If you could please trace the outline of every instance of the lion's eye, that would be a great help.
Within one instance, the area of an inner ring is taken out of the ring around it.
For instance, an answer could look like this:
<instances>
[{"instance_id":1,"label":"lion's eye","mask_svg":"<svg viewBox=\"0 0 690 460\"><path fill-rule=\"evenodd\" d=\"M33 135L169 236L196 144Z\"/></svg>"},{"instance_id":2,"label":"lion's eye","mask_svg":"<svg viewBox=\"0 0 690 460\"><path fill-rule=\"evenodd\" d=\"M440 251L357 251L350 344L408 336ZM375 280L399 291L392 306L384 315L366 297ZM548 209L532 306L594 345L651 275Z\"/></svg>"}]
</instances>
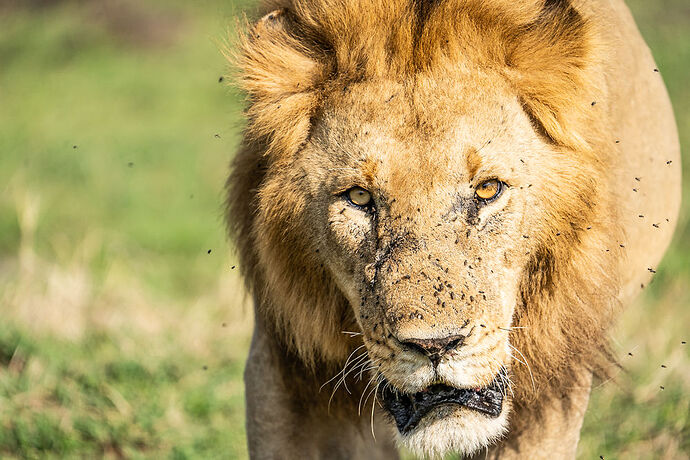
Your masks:
<instances>
[{"instance_id":1,"label":"lion's eye","mask_svg":"<svg viewBox=\"0 0 690 460\"><path fill-rule=\"evenodd\" d=\"M354 204L358 206L367 206L371 203L372 199L370 192L360 187L354 187L346 192L347 198Z\"/></svg>"},{"instance_id":2,"label":"lion's eye","mask_svg":"<svg viewBox=\"0 0 690 460\"><path fill-rule=\"evenodd\" d=\"M503 187L502 183L499 180L494 179L483 182L477 188L475 193L476 197L484 201L491 201L497 198L501 194Z\"/></svg>"}]
</instances>

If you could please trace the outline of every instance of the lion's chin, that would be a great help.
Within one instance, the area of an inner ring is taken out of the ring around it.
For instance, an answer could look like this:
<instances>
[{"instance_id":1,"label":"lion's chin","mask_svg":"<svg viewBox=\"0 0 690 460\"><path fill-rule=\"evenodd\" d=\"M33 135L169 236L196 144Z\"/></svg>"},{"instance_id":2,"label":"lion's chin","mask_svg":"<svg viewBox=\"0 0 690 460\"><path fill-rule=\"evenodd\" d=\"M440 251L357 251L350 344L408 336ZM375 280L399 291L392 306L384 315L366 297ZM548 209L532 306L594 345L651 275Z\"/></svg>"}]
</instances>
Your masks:
<instances>
[{"instance_id":1,"label":"lion's chin","mask_svg":"<svg viewBox=\"0 0 690 460\"><path fill-rule=\"evenodd\" d=\"M448 404L435 407L422 418L414 429L398 436L398 442L418 456L431 457L439 457L452 452L470 455L481 449L494 443L504 435L508 426L508 407L504 406L499 416L494 418L467 408L453 404Z\"/></svg>"},{"instance_id":2,"label":"lion's chin","mask_svg":"<svg viewBox=\"0 0 690 460\"><path fill-rule=\"evenodd\" d=\"M452 451L468 455L483 447L490 445L503 435L507 428L508 403L505 396L504 376L498 375L490 385L484 387L468 388L459 388L443 384L434 384L416 393L403 393L396 390L390 385L385 385L381 394L383 405L392 417L398 429L400 442L409 449L420 455L429 456L439 456Z\"/></svg>"}]
</instances>

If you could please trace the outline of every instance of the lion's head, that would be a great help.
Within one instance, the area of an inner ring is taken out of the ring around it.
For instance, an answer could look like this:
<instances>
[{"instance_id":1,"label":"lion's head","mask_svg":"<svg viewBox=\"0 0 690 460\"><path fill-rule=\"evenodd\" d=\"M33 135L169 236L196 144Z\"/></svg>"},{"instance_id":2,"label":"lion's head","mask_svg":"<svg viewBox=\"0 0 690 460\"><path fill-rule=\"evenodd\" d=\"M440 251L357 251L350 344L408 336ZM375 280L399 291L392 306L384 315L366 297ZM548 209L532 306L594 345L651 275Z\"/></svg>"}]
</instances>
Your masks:
<instances>
[{"instance_id":1,"label":"lion's head","mask_svg":"<svg viewBox=\"0 0 690 460\"><path fill-rule=\"evenodd\" d=\"M571 383L576 370L596 367L603 348L603 332L613 307L617 286L611 267L619 244L614 241L615 202L606 182L606 143L596 102L606 97L606 88L597 78L596 30L566 1L384 0L300 1L283 1L244 36L239 57L242 83L250 98L245 142L229 182L229 215L252 288L260 298L259 314L271 321L284 339L307 363L343 363L362 340L378 392L398 428L402 441L419 452L474 451L501 436L508 426L511 408L528 412L539 406L539 397ZM352 339L342 331L362 332Z\"/></svg>"}]
</instances>

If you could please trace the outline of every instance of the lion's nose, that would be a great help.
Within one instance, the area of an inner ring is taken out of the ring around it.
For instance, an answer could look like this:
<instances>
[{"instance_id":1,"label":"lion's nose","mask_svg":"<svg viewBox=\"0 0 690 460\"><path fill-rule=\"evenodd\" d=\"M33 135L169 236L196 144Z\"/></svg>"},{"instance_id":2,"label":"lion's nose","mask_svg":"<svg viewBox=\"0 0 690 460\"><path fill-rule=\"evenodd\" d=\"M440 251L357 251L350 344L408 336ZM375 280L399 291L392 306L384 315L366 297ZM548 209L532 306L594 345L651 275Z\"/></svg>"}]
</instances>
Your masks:
<instances>
[{"instance_id":1,"label":"lion's nose","mask_svg":"<svg viewBox=\"0 0 690 460\"><path fill-rule=\"evenodd\" d=\"M461 346L467 336L461 335L452 335L444 338L424 339L409 338L401 342L405 345L428 356L434 366L437 366L443 355L449 351Z\"/></svg>"}]
</instances>

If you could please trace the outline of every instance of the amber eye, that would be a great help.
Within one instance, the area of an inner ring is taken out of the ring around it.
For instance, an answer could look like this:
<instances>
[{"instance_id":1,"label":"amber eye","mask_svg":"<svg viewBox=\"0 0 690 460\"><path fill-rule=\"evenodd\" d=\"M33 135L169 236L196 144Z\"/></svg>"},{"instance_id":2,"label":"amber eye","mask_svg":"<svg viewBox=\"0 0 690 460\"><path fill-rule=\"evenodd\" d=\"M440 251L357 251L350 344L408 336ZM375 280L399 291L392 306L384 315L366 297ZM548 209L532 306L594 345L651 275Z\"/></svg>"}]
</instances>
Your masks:
<instances>
[{"instance_id":1,"label":"amber eye","mask_svg":"<svg viewBox=\"0 0 690 460\"><path fill-rule=\"evenodd\" d=\"M501 194L502 190L502 183L496 179L492 179L484 182L479 185L476 190L476 196L480 199L484 201L490 201L496 198Z\"/></svg>"},{"instance_id":2,"label":"amber eye","mask_svg":"<svg viewBox=\"0 0 690 460\"><path fill-rule=\"evenodd\" d=\"M354 204L358 206L368 206L371 202L372 198L370 192L360 187L354 187L346 192L346 195L350 201Z\"/></svg>"}]
</instances>

